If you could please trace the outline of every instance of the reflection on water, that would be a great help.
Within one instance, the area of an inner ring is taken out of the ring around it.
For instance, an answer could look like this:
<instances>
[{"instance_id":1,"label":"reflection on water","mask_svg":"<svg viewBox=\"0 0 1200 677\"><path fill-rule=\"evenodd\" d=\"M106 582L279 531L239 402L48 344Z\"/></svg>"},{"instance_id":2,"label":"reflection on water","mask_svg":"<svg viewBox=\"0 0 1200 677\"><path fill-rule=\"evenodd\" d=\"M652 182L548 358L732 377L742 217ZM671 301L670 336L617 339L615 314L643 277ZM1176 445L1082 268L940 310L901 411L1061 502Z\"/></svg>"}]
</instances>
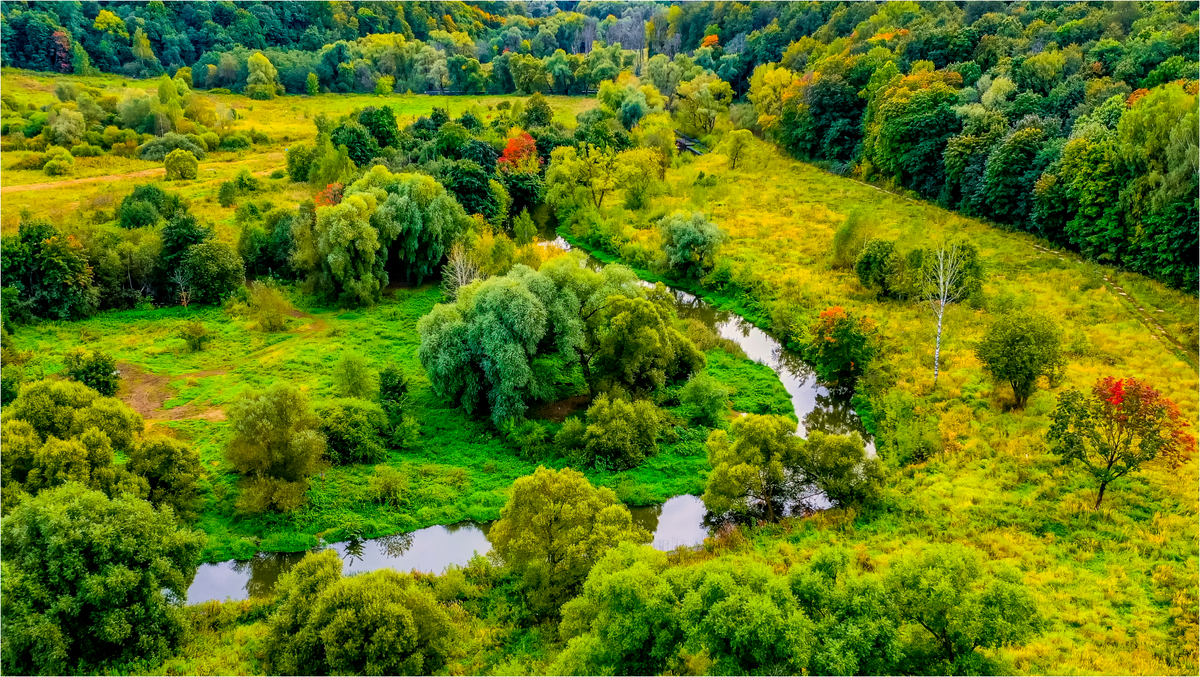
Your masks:
<instances>
[{"instance_id":1,"label":"reflection on water","mask_svg":"<svg viewBox=\"0 0 1200 677\"><path fill-rule=\"evenodd\" d=\"M874 454L874 446L845 394L833 392L819 384L810 366L797 355L783 348L779 341L734 313L723 311L690 294L675 290L677 312L682 318L699 320L718 334L739 344L749 358L770 367L778 374L790 396L800 424L797 433L805 437L810 430L836 434L860 433L867 442L869 453ZM355 540L331 545L343 558L345 574L363 572L385 567L439 573L450 565L466 565L475 553L485 554L492 549L487 537L490 524L461 523L456 525L431 527L410 533L369 540ZM269 595L279 576L308 553L260 553L247 562L227 562L201 566L188 593L188 603ZM658 506L632 508L634 521L654 534L653 547L661 550L698 545L719 522L708 516L698 496L678 496ZM829 507L828 499L817 491L800 491L806 497L797 504L773 506L777 514L801 514ZM572 248L554 232L557 224L550 206L542 204L531 210L543 239L552 240L567 250ZM588 255L588 265L599 268L603 263Z\"/></svg>"}]
</instances>

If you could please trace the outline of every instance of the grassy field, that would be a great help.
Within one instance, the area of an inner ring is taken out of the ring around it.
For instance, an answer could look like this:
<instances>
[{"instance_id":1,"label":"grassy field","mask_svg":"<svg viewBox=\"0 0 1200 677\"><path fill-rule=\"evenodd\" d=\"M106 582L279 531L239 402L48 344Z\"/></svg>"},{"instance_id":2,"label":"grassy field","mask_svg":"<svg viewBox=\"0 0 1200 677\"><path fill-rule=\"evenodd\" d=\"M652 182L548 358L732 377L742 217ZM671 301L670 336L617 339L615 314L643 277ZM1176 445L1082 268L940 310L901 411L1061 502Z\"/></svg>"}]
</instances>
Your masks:
<instances>
[{"instance_id":1,"label":"grassy field","mask_svg":"<svg viewBox=\"0 0 1200 677\"><path fill-rule=\"evenodd\" d=\"M1037 240L788 160L766 143L756 142L750 158L734 170L720 153L681 159L668 173L666 188L645 209L630 213L610 198L605 216L631 227L629 237L656 248L655 220L675 209L702 211L730 233L725 249L744 280L763 279L809 318L831 304L851 307L876 320L886 347L880 375L919 401L920 414L934 418L946 452L929 461L895 471L884 510L864 516L834 511L753 530L748 544L735 549L784 569L829 542L855 548L859 566L883 572L895 557L931 542L957 541L982 549L995 569L1015 569L1038 598L1047 630L1025 646L993 651L1016 672L1067 674L1195 674L1197 670L1198 490L1200 467L1194 458L1178 469L1155 464L1111 487L1100 510L1092 510L1096 489L1082 472L1059 465L1043 442L1057 394L1070 387L1084 389L1104 375L1141 377L1176 401L1193 424L1199 411L1194 346L1198 316L1196 298L1135 275L1096 266L1067 253L1047 252ZM372 535L438 523L495 517L511 480L535 467L489 429L432 398L416 360L415 321L439 300L436 289L399 289L376 308L348 313L305 305L284 334L263 334L215 309L113 312L82 323L38 325L17 332L18 347L43 354L47 371L56 371L61 353L81 343L106 349L130 366L126 398L144 383L151 424L196 443L206 465L204 529L211 535L206 558L222 559L258 548L295 549L318 536ZM220 453L225 431L221 410L239 391L287 378L319 400L331 396L330 370L341 350L357 350L379 365L393 359L415 377L424 443L387 461L411 468L418 498L405 510L384 510L365 497L366 466L333 469L314 482L311 506L288 518L243 518L232 512L233 482ZM851 273L829 267L832 234L852 210L862 210L872 224L872 236L896 239L901 249L964 236L979 247L988 275L981 307L955 306L948 315L938 388L932 383L933 319L919 304L877 300ZM267 130L272 144L238 154L214 154L201 164L200 179L172 184L227 240L236 238L233 210L216 204L217 185L244 167L263 175L283 166L281 151L288 141L312 137L312 116L383 102L410 116L449 104L453 116L470 104L491 105L501 98L336 95L253 102L238 96L213 97L239 110L238 128ZM1036 393L1024 410L1012 411L1010 391L987 380L972 348L998 312L1019 306L1044 312L1061 325L1071 358L1062 383ZM144 166L113 159L109 180L8 191L37 177L5 171L0 226L11 233L23 208L69 222L111 205L146 177L119 178ZM700 490L707 465L697 435L685 432L636 472L591 475L634 503ZM251 622L198 633L175 661L146 670L219 673L251 671L263 624ZM540 629L512 631L499 650L494 628L482 621L471 643L486 655L457 664L461 672L536 672L554 658ZM781 387L768 370L721 354L709 353L712 370L762 407L778 406ZM201 317L220 335L205 353L187 353L173 333L185 315ZM32 101L51 102L54 78L4 70L0 85ZM780 333L791 331L747 296L708 296ZM256 198L288 206L308 196L308 188L274 178ZM568 120L595 100L550 97L559 119ZM104 170L81 160L76 178ZM93 79L119 91L121 79Z\"/></svg>"}]
</instances>

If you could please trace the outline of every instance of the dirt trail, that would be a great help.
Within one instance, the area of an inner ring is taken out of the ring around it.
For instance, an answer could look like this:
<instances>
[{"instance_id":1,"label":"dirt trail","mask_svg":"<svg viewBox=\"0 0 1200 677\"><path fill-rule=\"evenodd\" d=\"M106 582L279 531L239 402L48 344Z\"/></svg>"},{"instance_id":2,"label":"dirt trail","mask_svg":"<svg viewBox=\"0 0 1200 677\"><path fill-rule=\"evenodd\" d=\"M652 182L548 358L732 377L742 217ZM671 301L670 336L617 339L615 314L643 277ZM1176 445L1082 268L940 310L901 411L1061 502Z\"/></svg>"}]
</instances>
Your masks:
<instances>
[{"instance_id":1,"label":"dirt trail","mask_svg":"<svg viewBox=\"0 0 1200 677\"><path fill-rule=\"evenodd\" d=\"M130 363L118 363L117 367L122 376L118 397L129 405L147 420L172 420L199 419L220 421L225 419L225 411L215 407L201 407L191 403L169 409L163 409L162 404L176 393L168 382L181 378L201 378L226 374L224 370L208 370L175 376L152 373Z\"/></svg>"},{"instance_id":2,"label":"dirt trail","mask_svg":"<svg viewBox=\"0 0 1200 677\"><path fill-rule=\"evenodd\" d=\"M68 186L101 181L111 181L134 178L165 175L165 168L159 167L124 174L87 177L51 182L0 187L0 194L5 194L37 190L54 189ZM261 156L263 159L276 160L283 158L283 153L272 153ZM269 174L273 169L254 172L255 176L263 176ZM230 163L211 163L199 166L202 169L216 165Z\"/></svg>"},{"instance_id":3,"label":"dirt trail","mask_svg":"<svg viewBox=\"0 0 1200 677\"><path fill-rule=\"evenodd\" d=\"M1124 300L1123 306L1132 311L1142 324L1148 327L1151 332L1150 336L1153 340L1166 343L1195 367L1196 359L1189 350L1184 347L1181 342L1169 333L1156 318L1141 305L1127 290L1113 282L1108 275L1104 275L1103 279L1106 289L1116 297L1119 301ZM1040 252L1055 256L1062 261L1068 260L1063 252L1049 249L1036 244L1030 245ZM1155 309L1156 314L1164 311Z\"/></svg>"}]
</instances>

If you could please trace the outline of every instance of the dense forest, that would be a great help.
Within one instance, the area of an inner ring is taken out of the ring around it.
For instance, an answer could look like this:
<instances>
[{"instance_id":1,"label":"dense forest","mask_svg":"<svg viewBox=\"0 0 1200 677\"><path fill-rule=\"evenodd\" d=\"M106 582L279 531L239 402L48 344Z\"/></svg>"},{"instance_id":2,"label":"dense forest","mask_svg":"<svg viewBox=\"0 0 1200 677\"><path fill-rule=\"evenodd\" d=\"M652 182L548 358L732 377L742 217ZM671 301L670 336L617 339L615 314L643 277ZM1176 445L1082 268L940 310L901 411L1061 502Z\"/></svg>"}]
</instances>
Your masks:
<instances>
[{"instance_id":1,"label":"dense forest","mask_svg":"<svg viewBox=\"0 0 1200 677\"><path fill-rule=\"evenodd\" d=\"M1200 187L1200 4L1133 2L692 2L4 2L0 9L0 144L5 204L0 209L0 402L3 559L0 662L10 674L860 674L1195 673L1197 662L1196 452ZM487 549L438 566L393 571L423 532L477 529ZM673 528L664 501L694 503L700 537L663 546L656 536ZM246 575L238 595L198 597L203 571ZM386 553L385 564L361 570L364 542Z\"/></svg>"}]
</instances>

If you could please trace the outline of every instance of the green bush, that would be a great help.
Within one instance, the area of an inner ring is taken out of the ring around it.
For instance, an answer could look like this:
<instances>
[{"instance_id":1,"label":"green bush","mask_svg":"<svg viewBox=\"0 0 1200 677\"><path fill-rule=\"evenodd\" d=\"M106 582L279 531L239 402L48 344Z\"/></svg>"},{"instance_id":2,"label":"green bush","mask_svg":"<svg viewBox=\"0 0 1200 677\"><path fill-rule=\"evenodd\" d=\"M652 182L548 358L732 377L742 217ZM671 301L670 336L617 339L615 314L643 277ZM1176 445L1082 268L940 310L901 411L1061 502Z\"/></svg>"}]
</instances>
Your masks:
<instances>
[{"instance_id":1,"label":"green bush","mask_svg":"<svg viewBox=\"0 0 1200 677\"><path fill-rule=\"evenodd\" d=\"M233 133L226 136L221 139L218 148L222 151L235 151L244 150L250 148L252 144L251 140L245 135L241 133Z\"/></svg>"},{"instance_id":2,"label":"green bush","mask_svg":"<svg viewBox=\"0 0 1200 677\"><path fill-rule=\"evenodd\" d=\"M245 279L244 263L231 246L223 242L210 240L189 247L182 260L183 267L190 275L193 291L192 302L206 304L219 304L235 290L244 285Z\"/></svg>"},{"instance_id":3,"label":"green bush","mask_svg":"<svg viewBox=\"0 0 1200 677\"><path fill-rule=\"evenodd\" d=\"M605 469L626 469L636 467L647 457L657 452L657 443L665 423L665 415L652 402L645 400L630 401L601 395L588 410L584 447L587 461L592 466Z\"/></svg>"},{"instance_id":4,"label":"green bush","mask_svg":"<svg viewBox=\"0 0 1200 677\"><path fill-rule=\"evenodd\" d=\"M198 175L198 162L195 156L188 150L178 149L170 152L165 158L166 177L168 181L175 180L187 180L196 179Z\"/></svg>"},{"instance_id":5,"label":"green bush","mask_svg":"<svg viewBox=\"0 0 1200 677\"><path fill-rule=\"evenodd\" d=\"M680 402L694 412L692 417L710 426L716 426L724 417L728 410L728 402L730 394L730 390L714 378L703 372L692 376L680 391Z\"/></svg>"},{"instance_id":6,"label":"green bush","mask_svg":"<svg viewBox=\"0 0 1200 677\"><path fill-rule=\"evenodd\" d=\"M97 145L91 145L87 143L82 143L72 147L70 150L70 154L74 157L94 157L103 155L104 149Z\"/></svg>"},{"instance_id":7,"label":"green bush","mask_svg":"<svg viewBox=\"0 0 1200 677\"><path fill-rule=\"evenodd\" d=\"M145 160L156 161L163 161L172 151L183 150L191 152L195 158L203 159L206 154L206 150L183 134L169 132L163 136L156 138L144 144L137 149L138 157Z\"/></svg>"},{"instance_id":8,"label":"green bush","mask_svg":"<svg viewBox=\"0 0 1200 677\"><path fill-rule=\"evenodd\" d=\"M368 488L374 500L385 505L396 507L408 504L409 480L407 473L393 467L384 465L377 465L372 476L368 481Z\"/></svg>"},{"instance_id":9,"label":"green bush","mask_svg":"<svg viewBox=\"0 0 1200 677\"><path fill-rule=\"evenodd\" d=\"M199 453L187 444L173 438L162 435L156 435L142 440L135 445L129 455L128 469L147 480L149 487L149 500L158 508L170 507L179 518L190 521L197 517L201 502L198 483L202 475L202 471Z\"/></svg>"},{"instance_id":10,"label":"green bush","mask_svg":"<svg viewBox=\"0 0 1200 677\"><path fill-rule=\"evenodd\" d=\"M832 242L831 267L838 269L846 269L854 267L859 256L874 225L874 220L866 215L862 210L854 209L849 212L846 219L836 230Z\"/></svg>"},{"instance_id":11,"label":"green bush","mask_svg":"<svg viewBox=\"0 0 1200 677\"><path fill-rule=\"evenodd\" d=\"M671 215L662 219L658 226L662 235L662 246L667 258L667 264L671 271L686 278L699 279L713 266L719 247L727 238L725 232L698 212L689 215L683 211L676 211Z\"/></svg>"},{"instance_id":12,"label":"green bush","mask_svg":"<svg viewBox=\"0 0 1200 677\"><path fill-rule=\"evenodd\" d=\"M237 186L231 181L226 181L221 183L218 193L218 202L223 207L230 207L235 203L238 193Z\"/></svg>"},{"instance_id":13,"label":"green bush","mask_svg":"<svg viewBox=\"0 0 1200 677\"><path fill-rule=\"evenodd\" d=\"M327 437L326 453L330 461L339 465L354 463L373 463L381 461L386 457L387 451L383 444L383 436L387 429L387 418L379 404L355 398L344 398L322 405L316 410L320 421L320 431Z\"/></svg>"},{"instance_id":14,"label":"green bush","mask_svg":"<svg viewBox=\"0 0 1200 677\"><path fill-rule=\"evenodd\" d=\"M309 177L309 172L314 160L314 150L309 144L299 143L288 148L286 154L287 172L292 181L299 182L306 182Z\"/></svg>"},{"instance_id":15,"label":"green bush","mask_svg":"<svg viewBox=\"0 0 1200 677\"><path fill-rule=\"evenodd\" d=\"M373 398L378 391L379 384L377 375L369 368L364 357L356 353L345 353L335 366L332 375L335 389L340 397L361 398Z\"/></svg>"},{"instance_id":16,"label":"green bush","mask_svg":"<svg viewBox=\"0 0 1200 677\"><path fill-rule=\"evenodd\" d=\"M4 635L0 653L6 674L95 674L132 661L154 662L170 655L185 635L187 627L183 605L206 537L200 532L178 528L171 516L155 511L149 503L129 496L110 500L103 494L73 483L25 500L1 523L4 546L4 575L0 579Z\"/></svg>"},{"instance_id":17,"label":"green bush","mask_svg":"<svg viewBox=\"0 0 1200 677\"><path fill-rule=\"evenodd\" d=\"M230 436L225 451L226 458L244 478L241 495L237 502L238 508L253 513L269 510L293 510L305 502L309 475L314 472L325 450L325 440L318 429L319 421L313 413L304 394L289 384L277 383L260 394L243 393L227 408Z\"/></svg>"},{"instance_id":18,"label":"green bush","mask_svg":"<svg viewBox=\"0 0 1200 677\"><path fill-rule=\"evenodd\" d=\"M187 344L190 351L195 352L202 351L207 343L212 340L214 335L201 321L192 321L184 324L180 330L179 336L184 339Z\"/></svg>"},{"instance_id":19,"label":"green bush","mask_svg":"<svg viewBox=\"0 0 1200 677\"><path fill-rule=\"evenodd\" d=\"M68 354L64 359L65 371L68 378L79 382L95 390L103 396L108 397L115 395L119 387L120 377L115 365L115 358L100 351L88 353L78 350Z\"/></svg>"},{"instance_id":20,"label":"green bush","mask_svg":"<svg viewBox=\"0 0 1200 677\"><path fill-rule=\"evenodd\" d=\"M901 264L901 260L892 241L873 239L866 244L855 260L855 270L861 285L875 291L879 297L889 297L895 295Z\"/></svg>"}]
</instances>

